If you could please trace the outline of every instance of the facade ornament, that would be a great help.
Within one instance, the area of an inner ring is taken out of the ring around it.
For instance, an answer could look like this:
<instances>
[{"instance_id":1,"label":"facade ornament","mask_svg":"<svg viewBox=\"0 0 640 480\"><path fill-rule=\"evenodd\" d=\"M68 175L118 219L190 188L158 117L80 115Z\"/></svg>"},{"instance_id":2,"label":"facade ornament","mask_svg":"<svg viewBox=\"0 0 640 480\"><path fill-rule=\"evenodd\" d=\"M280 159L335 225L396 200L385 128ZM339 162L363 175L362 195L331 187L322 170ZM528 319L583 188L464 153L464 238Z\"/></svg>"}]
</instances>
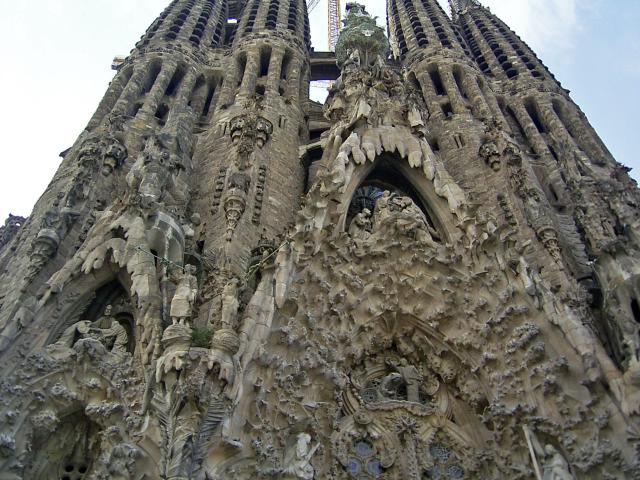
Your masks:
<instances>
[{"instance_id":1,"label":"facade ornament","mask_svg":"<svg viewBox=\"0 0 640 480\"><path fill-rule=\"evenodd\" d=\"M396 362L391 359L386 360L386 365L399 374L399 378L406 384L407 397L407 401L416 403L420 403L420 387L424 381L424 377L414 365L410 365L405 358L401 358L399 362ZM395 378L393 374L381 382L381 387L384 389L389 380Z\"/></svg>"},{"instance_id":2,"label":"facade ornament","mask_svg":"<svg viewBox=\"0 0 640 480\"><path fill-rule=\"evenodd\" d=\"M258 168L258 172L256 184L255 189L255 201L253 213L252 220L254 224L259 225L261 217L262 211L265 192L265 188L267 176L267 168L264 164Z\"/></svg>"},{"instance_id":3,"label":"facade ornament","mask_svg":"<svg viewBox=\"0 0 640 480\"><path fill-rule=\"evenodd\" d=\"M109 117L106 127L91 135L81 146L78 156L78 161L85 169L90 170L97 165L103 176L108 177L124 164L128 155L127 149L120 139L123 135L125 118L117 115Z\"/></svg>"},{"instance_id":4,"label":"facade ornament","mask_svg":"<svg viewBox=\"0 0 640 480\"><path fill-rule=\"evenodd\" d=\"M66 195L62 191L57 197L52 206L45 214L41 223L41 228L36 237L33 243L31 260L27 274L27 281L32 280L55 255L62 240L64 239L78 217L79 213L70 206L68 202L65 206L60 206Z\"/></svg>"},{"instance_id":5,"label":"facade ornament","mask_svg":"<svg viewBox=\"0 0 640 480\"><path fill-rule=\"evenodd\" d=\"M373 217L373 225L372 227L374 235L385 235L385 232L396 232L407 236L426 246L433 248L438 248L439 233L430 225L424 213L415 203L410 197L402 196L385 190L377 200Z\"/></svg>"},{"instance_id":6,"label":"facade ornament","mask_svg":"<svg viewBox=\"0 0 640 480\"><path fill-rule=\"evenodd\" d=\"M33 245L32 254L27 277L31 279L36 276L49 261L50 259L54 257L58 249L60 242L60 238L54 229L44 228L39 231Z\"/></svg>"},{"instance_id":7,"label":"facade ornament","mask_svg":"<svg viewBox=\"0 0 640 480\"><path fill-rule=\"evenodd\" d=\"M493 171L499 171L501 167L501 155L498 147L495 142L489 140L480 147L480 155L485 161Z\"/></svg>"},{"instance_id":8,"label":"facade ornament","mask_svg":"<svg viewBox=\"0 0 640 480\"><path fill-rule=\"evenodd\" d=\"M228 243L233 239L234 233L239 224L242 217L245 211L247 203L247 196L250 180L246 174L239 172L231 175L228 188L223 201L223 207L227 224L225 238Z\"/></svg>"},{"instance_id":9,"label":"facade ornament","mask_svg":"<svg viewBox=\"0 0 640 480\"><path fill-rule=\"evenodd\" d=\"M156 381L159 382L168 374L172 372L178 372L182 370L187 360L187 353L191 347L192 339L192 330L189 325L181 324L173 324L166 328L162 336L162 343L163 351L156 364Z\"/></svg>"},{"instance_id":10,"label":"facade ornament","mask_svg":"<svg viewBox=\"0 0 640 480\"><path fill-rule=\"evenodd\" d=\"M187 0L171 4L119 71L89 127L70 152L26 227L0 253L0 363L6 367L0 382L0 478L185 479L468 479L531 478L533 462L538 480L640 478L639 435L632 427L640 414L640 247L639 194L624 170L616 166L573 103L524 46L534 68L545 80L530 78L535 70L520 67L515 84L492 57L470 69L464 40L489 11L478 6L471 18L446 18L433 1L388 0L389 36L396 54L392 59L383 31L360 4L350 3L337 54L342 73L332 88L324 111L306 95L310 80L331 71L330 56L308 53L305 6L298 0L275 16L278 1L247 2L230 47L225 2ZM482 21L501 49L507 47L498 22ZM518 432L527 424L544 440L535 446ZM0 230L0 243L15 233L19 220ZM110 108L136 117L109 116ZM34 276L21 292L25 273ZM589 255L577 255L585 242Z\"/></svg>"},{"instance_id":11,"label":"facade ornament","mask_svg":"<svg viewBox=\"0 0 640 480\"><path fill-rule=\"evenodd\" d=\"M261 107L259 103L251 101L245 105L245 113L231 119L230 124L230 134L233 144L236 148L237 154L235 161L236 166L241 172L250 166L249 160L254 151L256 146L261 150L270 139L273 132L273 124L268 120L260 115Z\"/></svg>"}]
</instances>

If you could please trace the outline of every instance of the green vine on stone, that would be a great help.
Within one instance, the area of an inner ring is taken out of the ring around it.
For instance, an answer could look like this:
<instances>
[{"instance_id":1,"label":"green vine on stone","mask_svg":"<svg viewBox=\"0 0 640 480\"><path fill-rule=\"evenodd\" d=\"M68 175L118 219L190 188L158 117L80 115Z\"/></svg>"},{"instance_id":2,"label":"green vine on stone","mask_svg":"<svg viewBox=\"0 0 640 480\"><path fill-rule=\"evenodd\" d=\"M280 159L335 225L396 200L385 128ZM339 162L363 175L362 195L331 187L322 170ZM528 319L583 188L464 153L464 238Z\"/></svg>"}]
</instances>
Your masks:
<instances>
[{"instance_id":1,"label":"green vine on stone","mask_svg":"<svg viewBox=\"0 0 640 480\"><path fill-rule=\"evenodd\" d=\"M209 348L211 343L212 338L214 333L211 329L203 328L194 328L192 331L192 346L198 348Z\"/></svg>"}]
</instances>

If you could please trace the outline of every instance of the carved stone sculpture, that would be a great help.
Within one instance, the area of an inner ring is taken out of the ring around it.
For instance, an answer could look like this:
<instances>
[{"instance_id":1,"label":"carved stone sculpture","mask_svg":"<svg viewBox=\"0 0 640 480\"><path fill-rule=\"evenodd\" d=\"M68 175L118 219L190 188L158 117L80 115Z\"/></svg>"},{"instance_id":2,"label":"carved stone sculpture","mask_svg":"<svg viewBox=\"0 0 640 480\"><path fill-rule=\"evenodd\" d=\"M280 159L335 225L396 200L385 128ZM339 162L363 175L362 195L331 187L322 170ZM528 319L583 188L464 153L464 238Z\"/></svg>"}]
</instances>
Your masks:
<instances>
[{"instance_id":1,"label":"carved stone sculpture","mask_svg":"<svg viewBox=\"0 0 640 480\"><path fill-rule=\"evenodd\" d=\"M315 472L311 464L311 460L320 445L318 444L312 447L311 442L311 436L306 433L300 433L297 437L294 454L288 461L282 472L285 478L294 479L313 480Z\"/></svg>"},{"instance_id":2,"label":"carved stone sculpture","mask_svg":"<svg viewBox=\"0 0 640 480\"><path fill-rule=\"evenodd\" d=\"M372 227L371 218L371 213L369 209L365 209L356 215L352 221L349 230L349 234L356 240L365 240L369 238Z\"/></svg>"},{"instance_id":3,"label":"carved stone sculpture","mask_svg":"<svg viewBox=\"0 0 640 480\"><path fill-rule=\"evenodd\" d=\"M237 317L239 305L238 297L240 282L237 278L232 277L225 285L222 291L221 325L225 328L231 330L235 330L237 323Z\"/></svg>"},{"instance_id":4,"label":"carved stone sculpture","mask_svg":"<svg viewBox=\"0 0 640 480\"><path fill-rule=\"evenodd\" d=\"M86 321L82 321L75 324L65 330L62 335L54 345L62 347L71 348L80 340L86 338L90 338L101 342L112 353L118 355L126 354L128 345L129 338L126 330L112 314L114 308L110 305L106 305L103 316L94 322Z\"/></svg>"},{"instance_id":5,"label":"carved stone sculpture","mask_svg":"<svg viewBox=\"0 0 640 480\"><path fill-rule=\"evenodd\" d=\"M195 277L196 267L192 265L188 264L184 268L178 275L176 290L171 303L170 315L174 324L179 324L184 325L189 322L192 316L194 303L197 297L198 289L197 278Z\"/></svg>"},{"instance_id":6,"label":"carved stone sculpture","mask_svg":"<svg viewBox=\"0 0 640 480\"><path fill-rule=\"evenodd\" d=\"M423 377L419 370L414 366L409 364L405 358L402 358L398 364L389 359L386 364L398 373L402 380L406 384L407 394L407 401L418 403L420 402L419 393L419 388L423 381Z\"/></svg>"},{"instance_id":7,"label":"carved stone sculpture","mask_svg":"<svg viewBox=\"0 0 640 480\"><path fill-rule=\"evenodd\" d=\"M549 444L545 446L545 454L546 456L543 469L543 480L573 480L576 478L569 472L569 466L564 457L560 454L556 448Z\"/></svg>"}]
</instances>

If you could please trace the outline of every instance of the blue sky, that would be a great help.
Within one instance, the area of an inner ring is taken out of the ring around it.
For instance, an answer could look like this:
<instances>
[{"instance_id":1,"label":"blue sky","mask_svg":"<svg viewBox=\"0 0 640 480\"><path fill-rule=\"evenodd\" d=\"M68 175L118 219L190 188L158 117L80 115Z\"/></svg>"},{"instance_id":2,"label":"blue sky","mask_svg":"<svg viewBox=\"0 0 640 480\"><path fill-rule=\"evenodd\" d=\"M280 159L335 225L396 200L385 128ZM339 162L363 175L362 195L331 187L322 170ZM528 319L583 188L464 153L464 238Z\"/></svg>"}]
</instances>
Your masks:
<instances>
[{"instance_id":1,"label":"blue sky","mask_svg":"<svg viewBox=\"0 0 640 480\"><path fill-rule=\"evenodd\" d=\"M0 18L0 54L3 61L3 73L0 77L0 132L3 147L0 176L0 222L10 213L28 215L60 164L58 153L69 147L85 126L102 97L113 74L109 67L113 56L128 53L147 27L170 0L0 0L3 14ZM640 159L636 153L637 113L640 109L640 0L485 0L484 2L526 40L573 96L619 161L637 169L631 174L640 179ZM311 17L313 40L317 50L323 50L326 34L325 14L326 4L323 0ZM363 1L382 24L386 16L383 0Z\"/></svg>"}]
</instances>

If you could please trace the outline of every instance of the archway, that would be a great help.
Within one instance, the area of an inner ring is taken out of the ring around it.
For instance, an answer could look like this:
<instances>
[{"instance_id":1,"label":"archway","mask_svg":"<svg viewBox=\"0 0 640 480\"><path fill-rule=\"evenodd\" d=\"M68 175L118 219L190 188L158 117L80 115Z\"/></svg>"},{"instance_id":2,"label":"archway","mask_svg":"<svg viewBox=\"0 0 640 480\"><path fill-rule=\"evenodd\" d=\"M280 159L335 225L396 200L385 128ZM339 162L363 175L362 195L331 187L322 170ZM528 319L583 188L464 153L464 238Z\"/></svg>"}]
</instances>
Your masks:
<instances>
[{"instance_id":1,"label":"archway","mask_svg":"<svg viewBox=\"0 0 640 480\"><path fill-rule=\"evenodd\" d=\"M362 208L375 206L376 197L386 190L401 196L406 196L412 199L425 215L427 220L441 236L441 241L450 242L461 234L456 229L447 202L436 193L432 182L425 177L422 170L413 168L397 154L383 153L372 163L368 162L356 168L342 197L339 224L339 228L344 231L348 226L350 221Z\"/></svg>"}]
</instances>

